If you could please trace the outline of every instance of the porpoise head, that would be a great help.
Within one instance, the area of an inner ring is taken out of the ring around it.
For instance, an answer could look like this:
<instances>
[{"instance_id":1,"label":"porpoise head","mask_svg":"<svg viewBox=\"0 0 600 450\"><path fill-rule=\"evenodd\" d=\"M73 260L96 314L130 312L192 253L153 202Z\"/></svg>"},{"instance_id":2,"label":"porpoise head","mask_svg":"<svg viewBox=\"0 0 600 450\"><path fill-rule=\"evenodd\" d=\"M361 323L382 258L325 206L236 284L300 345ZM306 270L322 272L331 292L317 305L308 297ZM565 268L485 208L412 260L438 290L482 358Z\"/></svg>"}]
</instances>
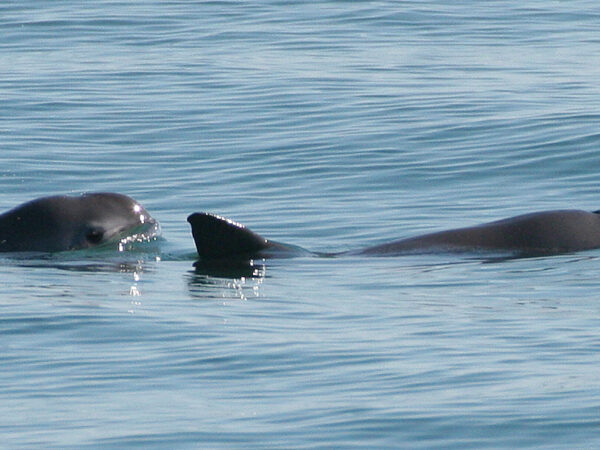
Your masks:
<instances>
[{"instance_id":1,"label":"porpoise head","mask_svg":"<svg viewBox=\"0 0 600 450\"><path fill-rule=\"evenodd\" d=\"M134 239L147 240L159 234L159 225L141 205L128 196L114 193L90 193L79 196L56 196L46 197L31 201L15 208L0 216L0 252L21 252L25 251L52 252L90 248L120 242L124 239Z\"/></svg>"}]
</instances>

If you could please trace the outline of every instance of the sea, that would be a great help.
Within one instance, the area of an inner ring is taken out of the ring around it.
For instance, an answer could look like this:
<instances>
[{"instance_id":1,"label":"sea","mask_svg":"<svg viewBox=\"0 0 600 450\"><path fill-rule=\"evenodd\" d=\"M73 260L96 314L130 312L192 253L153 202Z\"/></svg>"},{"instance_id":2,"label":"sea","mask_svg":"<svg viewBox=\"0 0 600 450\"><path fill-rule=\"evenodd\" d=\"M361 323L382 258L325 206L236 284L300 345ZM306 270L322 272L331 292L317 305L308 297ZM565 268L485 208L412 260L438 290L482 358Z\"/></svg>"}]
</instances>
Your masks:
<instances>
[{"instance_id":1,"label":"sea","mask_svg":"<svg viewBox=\"0 0 600 450\"><path fill-rule=\"evenodd\" d=\"M265 237L319 252L344 252L433 231L466 226L540 210L600 208L600 3L589 0L246 1L4 0L0 3L0 212L44 195L119 192L137 199L161 224L161 238L145 245L119 250L0 256L0 447L9 449L176 448L434 448L600 448L600 250L532 258L487 258L480 254L434 254L381 257L356 255L254 260L250 270L194 264L197 258L186 217L193 212L211 212L237 221Z\"/></svg>"}]
</instances>

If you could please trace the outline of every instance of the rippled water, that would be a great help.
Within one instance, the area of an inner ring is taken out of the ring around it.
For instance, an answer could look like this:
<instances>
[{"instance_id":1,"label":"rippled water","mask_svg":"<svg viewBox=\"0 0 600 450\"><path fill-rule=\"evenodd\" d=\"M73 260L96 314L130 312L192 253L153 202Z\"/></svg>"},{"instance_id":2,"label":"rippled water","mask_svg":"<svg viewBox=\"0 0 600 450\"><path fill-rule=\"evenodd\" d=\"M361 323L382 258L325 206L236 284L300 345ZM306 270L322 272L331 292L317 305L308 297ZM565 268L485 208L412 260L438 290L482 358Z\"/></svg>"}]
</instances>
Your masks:
<instances>
[{"instance_id":1,"label":"rippled water","mask_svg":"<svg viewBox=\"0 0 600 450\"><path fill-rule=\"evenodd\" d=\"M257 261L253 271L193 269L193 244L185 219L192 211L211 211L238 220L270 238L321 251L356 249L427 231L472 224L535 210L562 208L599 209L598 190L600 100L599 7L592 1L323 2L239 1L185 2L64 2L5 1L0 4L0 210L46 194L112 190L134 196L161 222L164 239L155 247L122 253L89 253L38 258L2 258L0 266L0 426L3 444L10 448L169 447L592 447L599 445L600 383L596 372L600 361L599 252L504 261L434 255L387 258L351 257Z\"/></svg>"}]
</instances>

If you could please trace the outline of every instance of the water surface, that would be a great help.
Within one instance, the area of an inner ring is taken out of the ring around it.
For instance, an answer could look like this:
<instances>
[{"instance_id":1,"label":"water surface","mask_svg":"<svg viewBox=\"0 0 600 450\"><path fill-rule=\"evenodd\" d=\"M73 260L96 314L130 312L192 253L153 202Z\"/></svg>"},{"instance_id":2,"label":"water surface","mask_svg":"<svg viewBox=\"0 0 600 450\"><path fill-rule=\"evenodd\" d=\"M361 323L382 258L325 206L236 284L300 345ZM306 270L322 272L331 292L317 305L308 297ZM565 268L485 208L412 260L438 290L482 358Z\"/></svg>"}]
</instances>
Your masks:
<instances>
[{"instance_id":1,"label":"water surface","mask_svg":"<svg viewBox=\"0 0 600 450\"><path fill-rule=\"evenodd\" d=\"M600 163L598 22L600 8L592 1L404 2L287 2L283 1L143 2L108 1L85 4L69 1L7 1L0 4L0 210L48 194L115 190L135 197L161 222L165 239L157 250L39 259L3 258L0 265L0 362L0 426L4 444L10 448L321 447L465 448L480 447L593 447L599 444L600 385L597 378L600 252L500 261L468 256L427 255L396 258L343 257L258 261L250 273L210 273L192 268L193 243L185 219L193 211L210 211L238 220L270 238L321 251L356 249L423 232L472 224L537 210L566 208L599 209L597 182Z\"/></svg>"}]
</instances>

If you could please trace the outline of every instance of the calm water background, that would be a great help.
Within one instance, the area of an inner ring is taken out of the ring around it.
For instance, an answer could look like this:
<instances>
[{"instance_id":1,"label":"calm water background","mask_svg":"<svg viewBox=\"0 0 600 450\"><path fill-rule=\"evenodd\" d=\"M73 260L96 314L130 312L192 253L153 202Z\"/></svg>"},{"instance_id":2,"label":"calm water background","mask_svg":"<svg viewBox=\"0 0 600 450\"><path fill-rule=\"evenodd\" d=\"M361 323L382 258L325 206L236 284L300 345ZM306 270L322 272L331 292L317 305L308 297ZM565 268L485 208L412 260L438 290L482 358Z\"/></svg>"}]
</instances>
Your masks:
<instances>
[{"instance_id":1,"label":"calm water background","mask_svg":"<svg viewBox=\"0 0 600 450\"><path fill-rule=\"evenodd\" d=\"M193 270L193 247L185 217L193 211L210 211L234 218L269 237L323 252L358 248L421 232L477 223L535 210L562 208L600 209L598 182L600 162L600 7L595 1L435 1L365 2L329 1L96 2L8 0L0 4L0 210L46 194L109 190L126 193L138 199L162 223L164 243L145 251L30 259L3 258L0 267L0 433L5 447L434 447L591 447L600 445L600 251L500 262L445 256L310 258L259 262L253 277Z\"/></svg>"}]
</instances>

